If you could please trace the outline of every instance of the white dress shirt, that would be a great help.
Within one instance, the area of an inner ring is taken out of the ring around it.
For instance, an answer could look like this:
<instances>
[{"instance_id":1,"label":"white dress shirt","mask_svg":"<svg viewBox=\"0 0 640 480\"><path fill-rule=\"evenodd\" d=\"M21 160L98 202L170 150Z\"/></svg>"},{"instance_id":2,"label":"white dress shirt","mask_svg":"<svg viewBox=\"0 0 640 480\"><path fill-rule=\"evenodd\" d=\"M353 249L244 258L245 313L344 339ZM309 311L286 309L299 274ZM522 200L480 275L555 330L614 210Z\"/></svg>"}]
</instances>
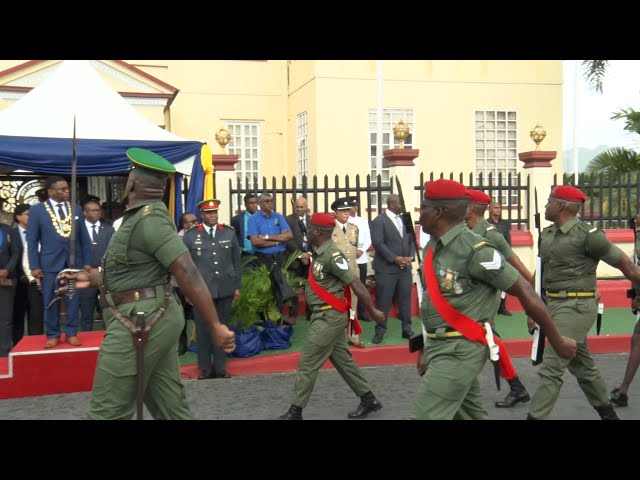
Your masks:
<instances>
[{"instance_id":1,"label":"white dress shirt","mask_svg":"<svg viewBox=\"0 0 640 480\"><path fill-rule=\"evenodd\" d=\"M93 243L93 228L92 228L94 224L92 224L88 221L85 218L85 223L89 236ZM100 223L99 219L95 224L96 230L96 238L99 233Z\"/></svg>"},{"instance_id":2,"label":"white dress shirt","mask_svg":"<svg viewBox=\"0 0 640 480\"><path fill-rule=\"evenodd\" d=\"M69 212L67 208L66 202L62 201L63 202L56 202L50 199L48 199L53 210L55 214L58 218L60 218L58 206L58 204L61 204L63 212L64 212L66 219L69 215Z\"/></svg>"},{"instance_id":3,"label":"white dress shirt","mask_svg":"<svg viewBox=\"0 0 640 480\"><path fill-rule=\"evenodd\" d=\"M367 252L370 247L372 242L371 239L369 224L367 220L359 216L349 216L348 222L353 224L357 226L359 230L358 243L358 250L363 251L363 254L356 259L356 264L364 264L368 263L368 256Z\"/></svg>"},{"instance_id":4,"label":"white dress shirt","mask_svg":"<svg viewBox=\"0 0 640 480\"><path fill-rule=\"evenodd\" d=\"M31 274L31 270L29 265L26 234L26 230L22 226L18 225L21 241L22 241L23 251L21 262L22 262L22 268L29 282L36 280Z\"/></svg>"},{"instance_id":5,"label":"white dress shirt","mask_svg":"<svg viewBox=\"0 0 640 480\"><path fill-rule=\"evenodd\" d=\"M403 238L404 236L404 226L402 222L402 214L398 215L386 208L385 213L392 221L396 227L400 236Z\"/></svg>"}]
</instances>

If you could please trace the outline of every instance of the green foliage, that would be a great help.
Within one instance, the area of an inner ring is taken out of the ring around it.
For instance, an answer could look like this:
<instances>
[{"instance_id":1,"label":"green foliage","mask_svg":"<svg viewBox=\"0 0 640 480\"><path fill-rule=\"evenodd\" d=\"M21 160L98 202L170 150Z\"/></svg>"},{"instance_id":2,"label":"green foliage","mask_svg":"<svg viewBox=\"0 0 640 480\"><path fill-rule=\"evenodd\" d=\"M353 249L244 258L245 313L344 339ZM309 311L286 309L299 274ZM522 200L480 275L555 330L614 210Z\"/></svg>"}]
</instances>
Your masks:
<instances>
[{"instance_id":1,"label":"green foliage","mask_svg":"<svg viewBox=\"0 0 640 480\"><path fill-rule=\"evenodd\" d=\"M603 80L608 64L608 60L587 60L582 62L584 69L584 77L589 82L590 86L598 92L602 93L603 89Z\"/></svg>"},{"instance_id":2,"label":"green foliage","mask_svg":"<svg viewBox=\"0 0 640 480\"><path fill-rule=\"evenodd\" d=\"M249 267L246 266L256 258L252 256L245 259L243 265L242 285L240 298L233 301L230 323L244 330L248 329L265 319L272 321L276 325L281 324L282 316L272 292L269 271L265 265ZM282 268L283 276L294 291L298 292L299 288L305 285L306 279L297 276L289 269L301 252L297 251L289 255Z\"/></svg>"},{"instance_id":3,"label":"green foliage","mask_svg":"<svg viewBox=\"0 0 640 480\"><path fill-rule=\"evenodd\" d=\"M613 114L611 117L612 120L622 119L626 120L624 129L632 133L640 134L640 113L630 108L622 109L618 112Z\"/></svg>"},{"instance_id":4,"label":"green foliage","mask_svg":"<svg viewBox=\"0 0 640 480\"><path fill-rule=\"evenodd\" d=\"M586 169L587 173L600 174L605 174L605 178L612 176L622 175L627 173L640 171L640 156L633 150L620 147L616 147L607 150L595 156L589 163Z\"/></svg>"}]
</instances>

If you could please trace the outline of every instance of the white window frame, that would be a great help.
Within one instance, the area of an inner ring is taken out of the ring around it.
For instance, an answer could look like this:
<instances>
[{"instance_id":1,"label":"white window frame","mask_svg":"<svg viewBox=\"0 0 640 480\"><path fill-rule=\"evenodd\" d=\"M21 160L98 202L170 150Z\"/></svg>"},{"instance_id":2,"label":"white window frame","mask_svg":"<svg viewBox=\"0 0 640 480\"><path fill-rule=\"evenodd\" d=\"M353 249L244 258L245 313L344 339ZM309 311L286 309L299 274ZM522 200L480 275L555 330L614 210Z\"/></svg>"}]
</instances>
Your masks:
<instances>
[{"instance_id":1,"label":"white window frame","mask_svg":"<svg viewBox=\"0 0 640 480\"><path fill-rule=\"evenodd\" d=\"M482 174L484 184L488 186L488 176L492 175L492 186L498 186L498 175L502 172L502 181L501 186L505 188L498 199L498 190L492 191L492 201L498 201L504 206L508 206L507 190L509 183L509 176L512 177L511 186L518 186L517 176L519 167L518 158L518 143L517 139L518 125L518 112L514 110L478 110L474 111L474 155L475 159L474 170L475 184L479 183L480 174ZM520 204L519 191L514 189L511 193L511 206L516 206Z\"/></svg>"},{"instance_id":2,"label":"white window frame","mask_svg":"<svg viewBox=\"0 0 640 480\"><path fill-rule=\"evenodd\" d=\"M298 182L300 185L304 176L306 176L308 180L309 172L308 147L308 114L306 110L296 116L297 147L297 170Z\"/></svg>"},{"instance_id":3,"label":"white window frame","mask_svg":"<svg viewBox=\"0 0 640 480\"><path fill-rule=\"evenodd\" d=\"M251 186L256 181L261 186L262 152L262 126L260 121L226 121L226 128L230 135L230 141L228 145L228 153L240 156L236 168L236 181L233 185L237 185L237 179L240 179L241 186L245 187L247 177ZM237 211L243 207L243 205L237 205L237 195L232 195L233 211ZM255 169L253 164L247 167L250 162L258 162ZM249 134L247 135L244 128L249 127ZM252 129L255 127L255 135ZM255 142L251 141L255 138Z\"/></svg>"}]
</instances>

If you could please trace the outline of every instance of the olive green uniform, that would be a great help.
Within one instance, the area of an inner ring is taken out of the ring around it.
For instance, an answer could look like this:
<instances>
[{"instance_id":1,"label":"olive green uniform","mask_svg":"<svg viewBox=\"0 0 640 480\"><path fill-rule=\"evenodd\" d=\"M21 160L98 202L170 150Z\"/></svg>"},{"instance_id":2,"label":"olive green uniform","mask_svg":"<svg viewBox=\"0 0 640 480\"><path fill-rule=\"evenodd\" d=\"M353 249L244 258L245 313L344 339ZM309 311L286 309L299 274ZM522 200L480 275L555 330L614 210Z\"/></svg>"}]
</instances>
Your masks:
<instances>
[{"instance_id":1,"label":"olive green uniform","mask_svg":"<svg viewBox=\"0 0 640 480\"><path fill-rule=\"evenodd\" d=\"M551 298L547 296L547 306L561 335L575 339L578 348L576 356L570 360L559 357L551 346L547 345L544 352L542 365L539 372L540 384L532 400L529 415L537 419L544 419L549 416L558 398L563 381L562 377L567 368L577 379L590 404L595 407L605 406L609 404L609 397L606 385L590 354L587 343L587 335L597 318L597 302L594 297L588 298L571 297L563 298ZM624 253L616 246L609 242L603 232L574 217L559 228L553 225L544 229L541 234L542 238L540 252L543 264L543 287L547 292L565 294L562 292L596 292L596 269L600 259L610 265L617 264Z\"/></svg>"},{"instance_id":2,"label":"olive green uniform","mask_svg":"<svg viewBox=\"0 0 640 480\"><path fill-rule=\"evenodd\" d=\"M110 292L121 292L156 286L156 297L117 305L117 309L135 323L136 312L144 312L147 322L161 306L165 298L164 289L169 273L169 265L187 250L177 232L165 205L159 200L148 200L127 209L121 226L113 236L106 252L103 273L105 284ZM154 419L192 419L180 378L177 351L177 344L184 322L184 313L177 298L172 293L166 312L151 328L148 342L144 350L144 379L145 391L144 402ZM130 419L135 412L136 400L136 351L133 344L131 331L115 318L110 308L104 308L104 319L107 330L100 349L89 413L89 417L95 419Z\"/></svg>"},{"instance_id":3,"label":"olive green uniform","mask_svg":"<svg viewBox=\"0 0 640 480\"><path fill-rule=\"evenodd\" d=\"M448 337L444 334L452 330L433 306L427 289L424 294L421 306L421 317L428 334L437 334L440 338L427 338L424 351L427 371L423 378L409 418L414 419L488 419L488 414L482 405L478 377L488 358L488 348L480 343L470 341L461 336ZM466 227L465 223L461 223L450 229L440 240L431 239L424 250L425 257L429 248L434 248L433 267L442 294L452 307L480 323L484 323L492 319L496 312L494 300L498 290L508 290L518 280L518 273L489 242Z\"/></svg>"},{"instance_id":4,"label":"olive green uniform","mask_svg":"<svg viewBox=\"0 0 640 480\"><path fill-rule=\"evenodd\" d=\"M305 289L305 300L312 313L307 341L300 359L299 363L292 404L302 408L307 405L320 369L328 358L341 376L357 396L361 397L372 390L350 353L344 331L348 320L347 313L342 313L332 309L318 310L326 305L315 293L308 283ZM359 275L349 269L347 260L336 247L333 241L329 239L316 249L311 270L314 278L320 287L337 297L344 298L344 285L352 283Z\"/></svg>"},{"instance_id":5,"label":"olive green uniform","mask_svg":"<svg viewBox=\"0 0 640 480\"><path fill-rule=\"evenodd\" d=\"M485 219L478 221L472 231L485 238L501 253L505 260L507 260L513 256L513 251L503 234ZM497 292L496 297L496 312L498 311L501 301L501 292ZM494 324L494 318L491 319L492 327Z\"/></svg>"}]
</instances>

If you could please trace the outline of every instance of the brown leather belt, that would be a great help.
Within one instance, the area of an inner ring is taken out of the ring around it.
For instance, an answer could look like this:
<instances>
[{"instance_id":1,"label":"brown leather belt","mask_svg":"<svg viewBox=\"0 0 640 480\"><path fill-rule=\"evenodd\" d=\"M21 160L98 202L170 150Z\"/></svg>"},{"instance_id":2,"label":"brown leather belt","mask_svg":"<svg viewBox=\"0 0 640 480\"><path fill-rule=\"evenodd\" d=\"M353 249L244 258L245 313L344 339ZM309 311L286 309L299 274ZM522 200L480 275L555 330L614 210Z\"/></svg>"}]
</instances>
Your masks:
<instances>
[{"instance_id":1,"label":"brown leather belt","mask_svg":"<svg viewBox=\"0 0 640 480\"><path fill-rule=\"evenodd\" d=\"M157 297L156 296L156 287L149 287L140 289L121 292L111 292L111 297L115 306L119 305L138 301Z\"/></svg>"}]
</instances>

